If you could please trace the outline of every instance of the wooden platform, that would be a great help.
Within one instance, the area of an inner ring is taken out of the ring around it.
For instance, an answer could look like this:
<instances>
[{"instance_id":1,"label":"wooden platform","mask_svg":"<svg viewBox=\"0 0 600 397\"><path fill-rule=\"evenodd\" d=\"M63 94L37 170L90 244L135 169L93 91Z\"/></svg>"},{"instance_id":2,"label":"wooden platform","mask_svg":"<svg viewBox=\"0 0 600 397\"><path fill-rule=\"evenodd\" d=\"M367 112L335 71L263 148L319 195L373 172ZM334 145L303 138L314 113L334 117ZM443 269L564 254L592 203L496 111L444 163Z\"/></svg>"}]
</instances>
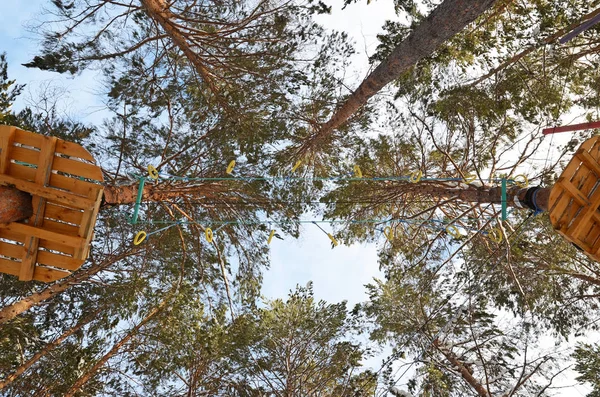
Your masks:
<instances>
[{"instance_id":1,"label":"wooden platform","mask_svg":"<svg viewBox=\"0 0 600 397\"><path fill-rule=\"evenodd\" d=\"M9 126L0 126L0 185L12 186L32 194L33 216L26 222L14 222L7 225L0 225L0 272L16 275L22 281L35 280L50 282L67 276L80 267L87 257L102 196L102 173L89 152L77 144L25 131Z\"/></svg>"},{"instance_id":2,"label":"wooden platform","mask_svg":"<svg viewBox=\"0 0 600 397\"><path fill-rule=\"evenodd\" d=\"M580 147L566 167L550 193L549 202L549 215L553 226L564 238L575 244L587 253L593 260L600 261L600 136L595 136L585 141Z\"/></svg>"}]
</instances>

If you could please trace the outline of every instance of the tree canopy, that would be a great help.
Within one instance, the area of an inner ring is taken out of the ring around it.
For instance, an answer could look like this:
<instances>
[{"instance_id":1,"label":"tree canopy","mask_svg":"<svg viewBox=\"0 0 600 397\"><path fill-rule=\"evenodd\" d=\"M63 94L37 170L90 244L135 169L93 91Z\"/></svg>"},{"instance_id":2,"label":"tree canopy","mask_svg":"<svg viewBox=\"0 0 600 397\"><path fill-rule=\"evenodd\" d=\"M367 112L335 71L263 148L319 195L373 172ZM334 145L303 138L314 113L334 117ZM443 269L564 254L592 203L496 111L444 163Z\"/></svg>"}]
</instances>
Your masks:
<instances>
[{"instance_id":1,"label":"tree canopy","mask_svg":"<svg viewBox=\"0 0 600 397\"><path fill-rule=\"evenodd\" d=\"M576 118L600 119L599 26L592 26L565 44L557 40L600 13L594 3L576 0L569 7L547 0L507 1L394 1L397 16L385 24L370 60L391 84L383 92L380 85L350 111L343 110L356 97L343 84L344 72L355 49L345 33L332 31L315 23L315 14L340 11L323 2L139 0L52 1L46 4L53 16L42 21L39 51L26 66L70 75L94 69L105 86L106 118L96 126L64 116L50 101L45 108L10 108L24 87L9 78L5 55L0 56L0 123L79 143L93 153L105 175L104 198L89 259L74 275L51 284L23 283L6 274L0 277L0 390L7 396L177 395L278 396L545 396L560 395L559 381L573 366L578 380L592 385L591 397L598 394L598 346L593 337L599 317L600 272L596 264L555 232L546 216L521 207L532 185L540 185L546 197L577 145L593 133L581 132L551 156L542 128ZM331 245L377 244L382 279L366 280L367 299L354 307L316 299L311 285L297 287L286 297L261 297L262 278L270 263L268 242L275 237L298 237L305 218L332 222ZM436 38L430 24L443 14L447 32ZM510 215L503 220L502 183L506 183ZM151 233L142 244L134 245L131 238L142 228ZM138 190L142 197L137 224L131 220ZM148 164L157 168L158 180L148 178ZM390 68L390 59L401 59L403 68ZM364 365L387 355L375 369ZM574 348L572 341L590 336Z\"/></svg>"}]
</instances>

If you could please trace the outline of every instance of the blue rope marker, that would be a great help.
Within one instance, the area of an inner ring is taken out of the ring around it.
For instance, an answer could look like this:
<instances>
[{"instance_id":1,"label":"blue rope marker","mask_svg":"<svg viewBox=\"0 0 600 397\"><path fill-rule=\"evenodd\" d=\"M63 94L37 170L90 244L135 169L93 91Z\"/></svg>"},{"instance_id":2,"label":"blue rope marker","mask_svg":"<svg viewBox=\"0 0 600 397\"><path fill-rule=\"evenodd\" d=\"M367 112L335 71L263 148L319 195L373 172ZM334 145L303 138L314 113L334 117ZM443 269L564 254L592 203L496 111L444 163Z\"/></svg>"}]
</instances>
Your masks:
<instances>
[{"instance_id":1,"label":"blue rope marker","mask_svg":"<svg viewBox=\"0 0 600 397\"><path fill-rule=\"evenodd\" d=\"M134 212L130 224L135 225L136 224L138 219L139 209L141 202L145 181L145 177L140 177L139 180L139 186L136 200L134 208Z\"/></svg>"}]
</instances>

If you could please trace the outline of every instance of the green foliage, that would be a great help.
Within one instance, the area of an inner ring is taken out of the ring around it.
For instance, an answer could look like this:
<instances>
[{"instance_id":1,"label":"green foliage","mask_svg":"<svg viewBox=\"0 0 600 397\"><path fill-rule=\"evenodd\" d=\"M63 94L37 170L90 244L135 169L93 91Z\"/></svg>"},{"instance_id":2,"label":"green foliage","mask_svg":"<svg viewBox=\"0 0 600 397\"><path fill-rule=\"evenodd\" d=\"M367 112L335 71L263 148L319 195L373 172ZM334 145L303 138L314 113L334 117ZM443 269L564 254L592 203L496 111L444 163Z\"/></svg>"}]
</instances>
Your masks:
<instances>
[{"instance_id":1,"label":"green foliage","mask_svg":"<svg viewBox=\"0 0 600 397\"><path fill-rule=\"evenodd\" d=\"M593 391L586 396L591 397L596 397L600 396L600 346L584 343L580 343L574 351L573 357L576 361L575 370L581 374L577 379L582 382L589 382L593 388Z\"/></svg>"}]
</instances>

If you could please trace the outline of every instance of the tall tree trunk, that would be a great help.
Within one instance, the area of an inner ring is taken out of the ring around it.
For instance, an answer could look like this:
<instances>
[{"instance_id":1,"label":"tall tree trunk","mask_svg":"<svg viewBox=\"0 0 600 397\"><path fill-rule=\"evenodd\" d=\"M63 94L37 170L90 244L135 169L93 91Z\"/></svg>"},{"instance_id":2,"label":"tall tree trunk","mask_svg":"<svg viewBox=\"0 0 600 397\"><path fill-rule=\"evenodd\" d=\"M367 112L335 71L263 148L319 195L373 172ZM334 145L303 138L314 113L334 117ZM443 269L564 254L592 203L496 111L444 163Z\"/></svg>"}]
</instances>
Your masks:
<instances>
[{"instance_id":1,"label":"tall tree trunk","mask_svg":"<svg viewBox=\"0 0 600 397\"><path fill-rule=\"evenodd\" d=\"M27 219L32 216L33 212L32 203L32 198L30 194L19 190L13 187L4 186L0 186L0 224L6 224L11 222L15 222Z\"/></svg>"},{"instance_id":2,"label":"tall tree trunk","mask_svg":"<svg viewBox=\"0 0 600 397\"><path fill-rule=\"evenodd\" d=\"M360 85L339 109L334 114L329 121L322 125L320 129L299 148L298 155L302 156L312 150L321 143L323 139L332 134L334 129L338 128L374 95L386 85L413 66L420 60L432 54L439 46L462 30L467 25L492 6L498 0L444 0L423 22L417 26L411 34L394 49L387 59L378 66Z\"/></svg>"},{"instance_id":3,"label":"tall tree trunk","mask_svg":"<svg viewBox=\"0 0 600 397\"><path fill-rule=\"evenodd\" d=\"M448 198L457 197L460 201L474 203L495 203L500 204L502 201L502 191L500 187L482 187L474 186L462 187L444 186L443 184L422 182L410 185L403 184L401 187L408 187L411 193L421 194L426 196L438 198ZM527 191L534 188L523 188L512 186L507 189L507 207L520 208L525 207ZM552 187L538 188L536 196L536 204L539 211L548 211L549 198ZM515 201L516 196L521 207Z\"/></svg>"},{"instance_id":4,"label":"tall tree trunk","mask_svg":"<svg viewBox=\"0 0 600 397\"><path fill-rule=\"evenodd\" d=\"M453 353L437 339L432 343L446 358L458 371L463 379L475 390L480 397L489 397L491 396L483 385L473 376L472 371L467 368L456 356L454 353Z\"/></svg>"},{"instance_id":5,"label":"tall tree trunk","mask_svg":"<svg viewBox=\"0 0 600 397\"><path fill-rule=\"evenodd\" d=\"M141 327L142 327L166 305L168 298L171 294L169 293L160 304L151 311L144 319L128 332L126 336L119 341L99 360L85 373L79 378L67 392L63 397L71 397L78 391L96 374L98 370L106 364L110 358L117 354L124 345L135 336Z\"/></svg>"},{"instance_id":6,"label":"tall tree trunk","mask_svg":"<svg viewBox=\"0 0 600 397\"><path fill-rule=\"evenodd\" d=\"M87 316L77 324L66 331L63 334L53 341L49 343L36 353L28 360L16 369L13 373L9 375L2 381L0 381L0 391L10 384L40 359L53 350L69 337L93 320L100 310L98 310Z\"/></svg>"},{"instance_id":7,"label":"tall tree trunk","mask_svg":"<svg viewBox=\"0 0 600 397\"><path fill-rule=\"evenodd\" d=\"M41 304L47 300L65 291L71 287L89 279L94 275L107 268L114 263L126 257L134 254L138 252L139 248L130 249L126 252L118 255L114 255L110 257L103 262L92 266L85 270L76 272L72 275L54 284L50 285L39 292L34 293L10 305L4 307L0 309L0 324L5 323L33 307Z\"/></svg>"},{"instance_id":8,"label":"tall tree trunk","mask_svg":"<svg viewBox=\"0 0 600 397\"><path fill-rule=\"evenodd\" d=\"M159 202L186 196L201 197L207 199L213 199L222 198L224 193L232 191L226 184L219 181L209 181L190 185L187 183L146 183L143 188L141 202ZM103 205L122 205L135 203L138 193L139 187L139 183L129 184L131 185L109 186L104 187Z\"/></svg>"},{"instance_id":9,"label":"tall tree trunk","mask_svg":"<svg viewBox=\"0 0 600 397\"><path fill-rule=\"evenodd\" d=\"M163 28L165 32L181 50L192 64L209 88L213 94L219 97L219 91L214 82L210 72L203 63L201 57L193 51L185 36L177 26L177 16L170 11L168 3L163 0L140 0L147 14Z\"/></svg>"}]
</instances>

